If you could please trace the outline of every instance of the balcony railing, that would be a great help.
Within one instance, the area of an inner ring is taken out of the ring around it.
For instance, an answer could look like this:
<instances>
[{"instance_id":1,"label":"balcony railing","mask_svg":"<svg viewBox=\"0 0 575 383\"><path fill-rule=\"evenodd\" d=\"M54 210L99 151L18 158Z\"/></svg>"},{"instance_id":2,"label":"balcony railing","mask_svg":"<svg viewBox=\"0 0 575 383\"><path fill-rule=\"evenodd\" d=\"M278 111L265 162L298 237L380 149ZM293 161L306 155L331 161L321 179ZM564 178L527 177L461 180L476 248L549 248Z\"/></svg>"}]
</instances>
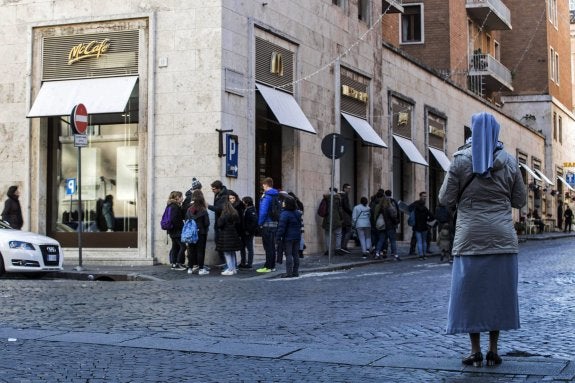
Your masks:
<instances>
[{"instance_id":1,"label":"balcony railing","mask_svg":"<svg viewBox=\"0 0 575 383\"><path fill-rule=\"evenodd\" d=\"M512 85L512 75L510 70L492 56L488 54L474 54L471 58L469 74L471 76L488 76L497 83L490 81L486 82L488 86L501 88L501 85L509 90L513 90ZM498 89L490 89L493 90L500 90Z\"/></svg>"},{"instance_id":2,"label":"balcony railing","mask_svg":"<svg viewBox=\"0 0 575 383\"><path fill-rule=\"evenodd\" d=\"M511 13L508 7L500 0L466 0L466 8L468 13L476 22L490 30L511 30Z\"/></svg>"}]
</instances>

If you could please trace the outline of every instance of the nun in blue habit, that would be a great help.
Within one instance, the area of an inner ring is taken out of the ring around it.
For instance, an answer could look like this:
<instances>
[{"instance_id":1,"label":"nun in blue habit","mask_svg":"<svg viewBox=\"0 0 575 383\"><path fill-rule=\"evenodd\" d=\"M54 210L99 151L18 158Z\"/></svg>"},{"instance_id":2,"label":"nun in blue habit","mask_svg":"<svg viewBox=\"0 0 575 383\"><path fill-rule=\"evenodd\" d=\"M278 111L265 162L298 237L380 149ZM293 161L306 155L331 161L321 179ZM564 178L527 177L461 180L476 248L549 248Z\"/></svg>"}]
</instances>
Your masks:
<instances>
[{"instance_id":1,"label":"nun in blue habit","mask_svg":"<svg viewBox=\"0 0 575 383\"><path fill-rule=\"evenodd\" d=\"M448 315L447 334L469 333L472 353L461 361L466 365L482 366L484 360L480 340L480 332L490 332L486 358L487 365L502 364L498 348L500 330L511 330L520 328L517 288L518 284L518 239L513 223L512 208L521 208L526 202L526 190L516 158L505 151L503 145L499 140L500 125L492 115L487 113L479 113L472 116L472 135L468 142L456 152L447 175L439 192L439 202L449 207L457 208L457 219L452 253L454 257Z\"/></svg>"}]
</instances>

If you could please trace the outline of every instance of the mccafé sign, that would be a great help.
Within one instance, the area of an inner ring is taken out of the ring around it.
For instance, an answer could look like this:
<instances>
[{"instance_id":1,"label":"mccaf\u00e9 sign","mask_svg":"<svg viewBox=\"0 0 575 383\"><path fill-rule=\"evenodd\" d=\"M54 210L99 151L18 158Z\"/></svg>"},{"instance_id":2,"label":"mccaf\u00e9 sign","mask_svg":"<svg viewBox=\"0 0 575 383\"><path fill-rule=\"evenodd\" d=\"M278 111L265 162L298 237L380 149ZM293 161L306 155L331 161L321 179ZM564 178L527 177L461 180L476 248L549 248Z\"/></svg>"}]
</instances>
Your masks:
<instances>
[{"instance_id":1,"label":"mccaf\u00e9 sign","mask_svg":"<svg viewBox=\"0 0 575 383\"><path fill-rule=\"evenodd\" d=\"M104 39L100 41L95 40L85 43L81 43L74 46L70 49L68 56L68 65L72 65L74 63L87 58L94 57L98 58L107 52L110 46L110 39Z\"/></svg>"}]
</instances>

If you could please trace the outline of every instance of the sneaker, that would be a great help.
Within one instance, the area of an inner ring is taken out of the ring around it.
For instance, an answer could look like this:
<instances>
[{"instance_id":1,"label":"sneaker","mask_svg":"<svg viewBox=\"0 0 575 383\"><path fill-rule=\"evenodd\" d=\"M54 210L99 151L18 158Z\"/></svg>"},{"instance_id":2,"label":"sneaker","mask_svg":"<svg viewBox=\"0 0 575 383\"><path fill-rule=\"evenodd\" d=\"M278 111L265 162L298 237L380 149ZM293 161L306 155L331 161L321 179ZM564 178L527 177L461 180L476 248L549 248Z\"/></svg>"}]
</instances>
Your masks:
<instances>
[{"instance_id":1,"label":"sneaker","mask_svg":"<svg viewBox=\"0 0 575 383\"><path fill-rule=\"evenodd\" d=\"M397 255L394 256L395 261L401 261L402 259Z\"/></svg>"},{"instance_id":2,"label":"sneaker","mask_svg":"<svg viewBox=\"0 0 575 383\"><path fill-rule=\"evenodd\" d=\"M186 270L188 269L180 264L176 264L175 270L182 271Z\"/></svg>"},{"instance_id":3,"label":"sneaker","mask_svg":"<svg viewBox=\"0 0 575 383\"><path fill-rule=\"evenodd\" d=\"M351 254L351 252L346 249L343 248L336 250L344 254Z\"/></svg>"},{"instance_id":4,"label":"sneaker","mask_svg":"<svg viewBox=\"0 0 575 383\"><path fill-rule=\"evenodd\" d=\"M171 266L171 270L175 270L176 268L176 264L172 264Z\"/></svg>"},{"instance_id":5,"label":"sneaker","mask_svg":"<svg viewBox=\"0 0 575 383\"><path fill-rule=\"evenodd\" d=\"M362 259L367 259L369 255L369 252L365 252L364 254L363 252Z\"/></svg>"},{"instance_id":6,"label":"sneaker","mask_svg":"<svg viewBox=\"0 0 575 383\"><path fill-rule=\"evenodd\" d=\"M269 269L265 267L263 267L261 268L256 270L257 273L267 273L272 271L272 269Z\"/></svg>"},{"instance_id":7,"label":"sneaker","mask_svg":"<svg viewBox=\"0 0 575 383\"><path fill-rule=\"evenodd\" d=\"M198 270L198 275L209 275L209 270L208 270L204 268Z\"/></svg>"},{"instance_id":8,"label":"sneaker","mask_svg":"<svg viewBox=\"0 0 575 383\"><path fill-rule=\"evenodd\" d=\"M223 271L222 270L221 275L226 276L231 276L236 274L236 271L235 270L231 270L227 269L229 270Z\"/></svg>"},{"instance_id":9,"label":"sneaker","mask_svg":"<svg viewBox=\"0 0 575 383\"><path fill-rule=\"evenodd\" d=\"M188 268L188 274L191 274L198 273L199 269L200 270L199 266L196 265L191 268Z\"/></svg>"}]
</instances>

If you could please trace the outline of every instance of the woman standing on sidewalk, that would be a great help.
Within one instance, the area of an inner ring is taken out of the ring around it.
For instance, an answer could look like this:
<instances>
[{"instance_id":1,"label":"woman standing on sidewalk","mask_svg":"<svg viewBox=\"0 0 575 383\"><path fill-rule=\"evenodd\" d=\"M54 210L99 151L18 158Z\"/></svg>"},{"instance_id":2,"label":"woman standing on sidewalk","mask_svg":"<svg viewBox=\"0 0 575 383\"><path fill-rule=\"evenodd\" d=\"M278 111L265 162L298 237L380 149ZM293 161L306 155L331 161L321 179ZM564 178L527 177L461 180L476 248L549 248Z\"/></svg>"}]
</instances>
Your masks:
<instances>
[{"instance_id":1,"label":"woman standing on sidewalk","mask_svg":"<svg viewBox=\"0 0 575 383\"><path fill-rule=\"evenodd\" d=\"M208 231L209 231L210 221L207 209L207 205L203 194L201 190L197 189L192 192L191 197L191 204L187 210L185 219L194 219L198 229L198 241L195 243L188 243L188 255L189 259L188 264L188 274L198 273L198 275L206 275L210 272L204 267L205 253Z\"/></svg>"},{"instance_id":2,"label":"woman standing on sidewalk","mask_svg":"<svg viewBox=\"0 0 575 383\"><path fill-rule=\"evenodd\" d=\"M498 353L499 330L519 329L519 313L517 289L518 283L518 239L513 225L512 208L520 208L526 203L526 192L517 160L503 149L503 145L498 139L500 126L491 114L479 113L472 116L472 140L455 154L448 173L439 193L439 202L448 207L457 207L457 219L452 253L454 257L447 329L448 334L469 333L472 353L461 361L466 365L482 366L483 360L480 342L480 332L489 331L489 345L486 357L488 366L502 363Z\"/></svg>"},{"instance_id":3,"label":"woman standing on sidewalk","mask_svg":"<svg viewBox=\"0 0 575 383\"><path fill-rule=\"evenodd\" d=\"M227 269L220 274L222 275L228 276L237 274L237 268L236 251L241 250L243 246L240 235L241 235L241 231L240 216L229 200L225 200L222 205L222 212L217 221L217 226L219 231L219 235L216 244L216 251L223 252L226 262Z\"/></svg>"},{"instance_id":4,"label":"woman standing on sidewalk","mask_svg":"<svg viewBox=\"0 0 575 383\"><path fill-rule=\"evenodd\" d=\"M371 222L370 220L371 210L366 196L360 198L360 203L353 208L352 213L352 229L356 230L362 251L362 256L365 260L369 255L372 243L371 242Z\"/></svg>"}]
</instances>

